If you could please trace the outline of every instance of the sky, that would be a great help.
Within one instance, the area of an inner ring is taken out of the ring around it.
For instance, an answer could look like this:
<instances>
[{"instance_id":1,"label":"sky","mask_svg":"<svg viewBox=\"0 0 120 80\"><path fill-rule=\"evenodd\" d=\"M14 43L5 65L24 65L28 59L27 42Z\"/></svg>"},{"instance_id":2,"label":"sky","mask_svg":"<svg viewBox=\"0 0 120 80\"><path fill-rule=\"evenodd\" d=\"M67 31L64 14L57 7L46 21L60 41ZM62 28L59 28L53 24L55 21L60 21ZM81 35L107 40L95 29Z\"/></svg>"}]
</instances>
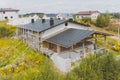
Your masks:
<instances>
[{"instance_id":1,"label":"sky","mask_svg":"<svg viewBox=\"0 0 120 80\"><path fill-rule=\"evenodd\" d=\"M12 8L19 9L21 14L24 13L22 14L27 13L37 12L48 13L76 13L80 11L93 10L97 10L101 12L120 12L120 0L0 0L0 8Z\"/></svg>"}]
</instances>

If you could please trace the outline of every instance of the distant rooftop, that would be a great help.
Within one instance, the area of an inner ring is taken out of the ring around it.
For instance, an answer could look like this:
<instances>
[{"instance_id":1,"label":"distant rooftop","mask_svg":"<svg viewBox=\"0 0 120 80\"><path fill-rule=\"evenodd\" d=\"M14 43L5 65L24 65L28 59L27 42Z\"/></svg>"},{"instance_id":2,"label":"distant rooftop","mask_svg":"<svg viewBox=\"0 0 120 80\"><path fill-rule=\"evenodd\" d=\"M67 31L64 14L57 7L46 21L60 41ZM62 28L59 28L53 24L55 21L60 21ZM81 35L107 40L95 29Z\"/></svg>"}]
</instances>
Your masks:
<instances>
[{"instance_id":1,"label":"distant rooftop","mask_svg":"<svg viewBox=\"0 0 120 80\"><path fill-rule=\"evenodd\" d=\"M45 14L47 17L54 18L58 15L56 14Z\"/></svg>"},{"instance_id":2,"label":"distant rooftop","mask_svg":"<svg viewBox=\"0 0 120 80\"><path fill-rule=\"evenodd\" d=\"M94 13L101 13L98 11L79 11L81 12L77 13L77 15L90 15Z\"/></svg>"},{"instance_id":3,"label":"distant rooftop","mask_svg":"<svg viewBox=\"0 0 120 80\"><path fill-rule=\"evenodd\" d=\"M0 12L6 11L9 12L18 12L19 10L18 9L6 8L0 8Z\"/></svg>"}]
</instances>

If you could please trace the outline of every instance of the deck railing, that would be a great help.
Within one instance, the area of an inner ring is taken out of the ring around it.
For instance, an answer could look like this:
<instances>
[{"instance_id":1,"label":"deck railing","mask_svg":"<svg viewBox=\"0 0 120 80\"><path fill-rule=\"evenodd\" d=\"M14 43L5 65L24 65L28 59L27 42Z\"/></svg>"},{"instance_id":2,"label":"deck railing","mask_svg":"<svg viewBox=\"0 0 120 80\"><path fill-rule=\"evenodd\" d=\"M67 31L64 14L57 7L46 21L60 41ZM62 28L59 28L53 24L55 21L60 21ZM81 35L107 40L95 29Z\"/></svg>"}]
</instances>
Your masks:
<instances>
[{"instance_id":1,"label":"deck railing","mask_svg":"<svg viewBox=\"0 0 120 80\"><path fill-rule=\"evenodd\" d=\"M41 48L40 51L47 56L49 56L49 58L52 54L56 53L55 52L47 48Z\"/></svg>"}]
</instances>

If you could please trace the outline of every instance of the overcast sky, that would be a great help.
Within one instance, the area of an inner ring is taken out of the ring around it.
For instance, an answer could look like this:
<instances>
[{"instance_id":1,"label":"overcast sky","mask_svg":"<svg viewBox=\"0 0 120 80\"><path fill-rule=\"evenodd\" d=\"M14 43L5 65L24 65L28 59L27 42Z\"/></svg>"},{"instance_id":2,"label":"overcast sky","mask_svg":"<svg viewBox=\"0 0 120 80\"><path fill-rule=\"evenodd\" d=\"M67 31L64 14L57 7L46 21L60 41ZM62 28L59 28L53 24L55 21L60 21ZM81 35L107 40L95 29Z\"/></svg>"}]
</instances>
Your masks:
<instances>
[{"instance_id":1,"label":"overcast sky","mask_svg":"<svg viewBox=\"0 0 120 80\"><path fill-rule=\"evenodd\" d=\"M84 10L97 10L103 12L107 12L105 11L112 12L120 12L120 0L0 0L0 8L11 8L20 9L20 13L24 13L37 12L52 13L74 13Z\"/></svg>"}]
</instances>

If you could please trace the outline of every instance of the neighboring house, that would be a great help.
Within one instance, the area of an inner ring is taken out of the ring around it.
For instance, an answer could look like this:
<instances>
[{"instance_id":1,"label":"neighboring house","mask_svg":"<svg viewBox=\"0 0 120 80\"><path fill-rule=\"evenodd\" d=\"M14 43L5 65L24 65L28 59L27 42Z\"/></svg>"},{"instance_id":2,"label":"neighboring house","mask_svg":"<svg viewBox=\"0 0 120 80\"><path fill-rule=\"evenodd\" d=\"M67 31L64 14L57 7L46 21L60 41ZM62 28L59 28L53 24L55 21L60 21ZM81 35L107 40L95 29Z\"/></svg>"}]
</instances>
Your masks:
<instances>
[{"instance_id":1,"label":"neighboring house","mask_svg":"<svg viewBox=\"0 0 120 80\"><path fill-rule=\"evenodd\" d=\"M86 56L87 55L96 51L100 51L101 49L106 50L106 36L110 34L108 34L92 30L89 30L87 27L75 22L67 20L52 20L54 19L47 20L43 19L38 21L31 20L31 23L22 26L18 26L16 33L16 37L21 39L26 43L32 48L39 51L48 56L51 58L57 67L58 68L62 71L65 72L69 71L71 68L71 62L75 62L75 61L80 59L81 58ZM97 45L97 35L101 35L104 37L102 38L104 42L104 45L100 46Z\"/></svg>"},{"instance_id":2,"label":"neighboring house","mask_svg":"<svg viewBox=\"0 0 120 80\"><path fill-rule=\"evenodd\" d=\"M30 23L31 23L31 19L34 19L36 21L41 19L38 15L34 14L36 15L27 16L29 17L23 17L15 19L9 20L10 21L6 24L17 26L18 25L24 25Z\"/></svg>"},{"instance_id":3,"label":"neighboring house","mask_svg":"<svg viewBox=\"0 0 120 80\"><path fill-rule=\"evenodd\" d=\"M8 20L17 19L18 17L18 11L20 10L9 8L0 8L0 20Z\"/></svg>"},{"instance_id":4,"label":"neighboring house","mask_svg":"<svg viewBox=\"0 0 120 80\"><path fill-rule=\"evenodd\" d=\"M36 16L40 18L42 18L44 14L45 13L29 13L25 14L18 15L21 17L29 17L32 16L30 17Z\"/></svg>"},{"instance_id":5,"label":"neighboring house","mask_svg":"<svg viewBox=\"0 0 120 80\"><path fill-rule=\"evenodd\" d=\"M52 19L50 18L56 19L57 14L44 14L43 19Z\"/></svg>"},{"instance_id":6,"label":"neighboring house","mask_svg":"<svg viewBox=\"0 0 120 80\"><path fill-rule=\"evenodd\" d=\"M29 16L29 18L31 18L32 20L32 17L35 21L41 19L37 14L33 15Z\"/></svg>"},{"instance_id":7,"label":"neighboring house","mask_svg":"<svg viewBox=\"0 0 120 80\"><path fill-rule=\"evenodd\" d=\"M87 17L88 17L94 20L95 18L96 20L99 14L100 16L100 12L98 11L82 11L76 14L76 19L81 19Z\"/></svg>"},{"instance_id":8,"label":"neighboring house","mask_svg":"<svg viewBox=\"0 0 120 80\"><path fill-rule=\"evenodd\" d=\"M73 19L73 15L71 14L63 13L59 13L61 14L57 14L56 18L59 19L68 20L69 19Z\"/></svg>"}]
</instances>

